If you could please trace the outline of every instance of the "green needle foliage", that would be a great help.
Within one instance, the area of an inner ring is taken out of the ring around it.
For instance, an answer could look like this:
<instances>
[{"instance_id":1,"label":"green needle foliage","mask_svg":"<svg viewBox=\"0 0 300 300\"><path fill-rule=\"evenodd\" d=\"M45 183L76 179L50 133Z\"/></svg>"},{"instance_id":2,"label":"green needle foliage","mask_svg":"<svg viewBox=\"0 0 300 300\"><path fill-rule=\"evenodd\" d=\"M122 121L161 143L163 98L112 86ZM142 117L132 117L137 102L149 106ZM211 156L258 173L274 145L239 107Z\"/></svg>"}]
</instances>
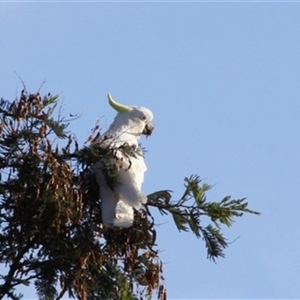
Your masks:
<instances>
[{"instance_id":1,"label":"green needle foliage","mask_svg":"<svg viewBox=\"0 0 300 300\"><path fill-rule=\"evenodd\" d=\"M90 171L90 167L101 159L106 168L107 181L112 187L117 180L117 166L111 166L110 162L116 151L122 151L129 156L141 155L144 151L140 149L133 149L125 145L117 149L101 149L101 140L97 145L79 147L75 137L66 131L68 123L59 113L56 119L53 117L59 98L50 94L43 97L38 93L30 94L24 90L18 99L12 102L0 99L0 166L1 170L0 187L0 263L6 272L0 275L0 298L22 299L22 295L17 294L18 286L34 284L39 299L61 299L66 296L83 300L94 299L147 299L156 293L158 299L166 299L166 290L163 284L163 267L156 242L156 233L155 221L149 210L149 206L156 208L163 214L172 216L179 231L190 231L198 238L202 238L206 246L208 257L213 260L223 256L228 243L221 231L223 225L230 227L236 217L241 217L243 213L258 213L249 209L245 199L233 200L228 196L219 202L208 202L205 194L211 187L203 182L195 175L184 179L184 193L178 201L173 201L169 190L155 192L148 196L148 204L135 213L135 219L132 227L124 229L103 226L101 218L101 199L99 199L99 188L93 175ZM98 124L86 141L91 142L99 138ZM210 222L207 226L201 225L207 216Z\"/></svg>"}]
</instances>

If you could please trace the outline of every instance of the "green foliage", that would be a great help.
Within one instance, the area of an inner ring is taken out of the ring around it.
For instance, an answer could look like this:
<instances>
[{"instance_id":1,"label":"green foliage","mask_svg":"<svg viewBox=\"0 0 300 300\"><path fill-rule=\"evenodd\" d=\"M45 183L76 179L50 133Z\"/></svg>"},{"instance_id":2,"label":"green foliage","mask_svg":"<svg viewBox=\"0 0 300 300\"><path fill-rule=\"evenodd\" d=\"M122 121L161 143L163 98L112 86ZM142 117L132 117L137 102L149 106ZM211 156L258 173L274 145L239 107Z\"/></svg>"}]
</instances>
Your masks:
<instances>
[{"instance_id":1,"label":"green foliage","mask_svg":"<svg viewBox=\"0 0 300 300\"><path fill-rule=\"evenodd\" d=\"M206 192L210 190L211 186L202 182L199 176L194 175L184 179L185 190L181 198L177 201L171 201L171 196L170 191L158 191L148 196L148 204L157 207L162 214L171 214L175 224L179 231L190 231L198 238L202 237L205 242L208 257L214 260L219 257L224 257L224 250L228 245L226 238L222 235L221 226L223 224L230 227L234 221L234 217L241 217L245 212L255 214L259 214L258 212L248 209L248 204L245 199L231 200L230 196L225 197L221 202L209 202L206 198ZM205 216L212 221L208 225L204 226Z\"/></svg>"},{"instance_id":2,"label":"green foliage","mask_svg":"<svg viewBox=\"0 0 300 300\"><path fill-rule=\"evenodd\" d=\"M7 274L0 275L0 298L21 299L22 295L16 295L16 288L20 285L34 284L39 299L60 299L64 296L81 299L122 299L126 300L146 298L156 293L158 299L166 299L166 291L163 284L162 265L156 243L156 228L148 206L156 207L162 214L169 214L173 217L175 224L180 231L191 231L196 237L204 240L209 258L215 259L224 256L223 250L229 245L221 232L222 225L231 226L235 217L240 217L244 212L258 214L249 209L245 199L233 200L228 196L219 202L208 202L205 193L212 187L201 182L199 176L192 176L184 180L185 190L182 197L177 201L171 201L171 194L168 190L156 192L148 196L148 204L136 212L133 226L125 229L104 227L101 220L101 201L97 184L93 174L89 171L91 166L100 160L106 168L107 181L112 187L117 180L117 166L111 165L111 158L116 158L116 151L121 151L129 157L139 155L145 151L124 145L116 149L105 149L100 145L105 142L105 137L100 139L97 124L85 143L98 141L91 146L79 147L75 137L66 131L68 124L60 115L53 117L59 98L50 94L43 97L22 91L20 98L12 102L0 100L0 166L1 170L0 191L0 263L6 266ZM212 222L203 227L204 218L208 218Z\"/></svg>"}]
</instances>

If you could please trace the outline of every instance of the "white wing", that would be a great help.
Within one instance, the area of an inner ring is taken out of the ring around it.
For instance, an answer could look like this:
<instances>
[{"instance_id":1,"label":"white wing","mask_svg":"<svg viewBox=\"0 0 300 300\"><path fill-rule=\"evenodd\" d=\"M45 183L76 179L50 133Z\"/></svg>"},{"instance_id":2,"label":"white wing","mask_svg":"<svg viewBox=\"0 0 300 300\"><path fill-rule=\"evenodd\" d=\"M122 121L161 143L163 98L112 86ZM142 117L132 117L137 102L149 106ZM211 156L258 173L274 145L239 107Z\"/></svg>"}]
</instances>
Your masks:
<instances>
[{"instance_id":1,"label":"white wing","mask_svg":"<svg viewBox=\"0 0 300 300\"><path fill-rule=\"evenodd\" d=\"M102 220L105 225L121 227L128 227L132 225L134 217L134 212L133 208L137 210L140 209L141 205L147 203L147 196L141 192L141 186L144 179L144 173L147 169L142 156L132 157L125 157L119 153L117 155L120 160L122 160L122 165L118 171L118 181L114 186L114 191L109 187L106 182L103 171L103 165L100 161L94 165L93 169L96 175L98 184L100 189L100 194L102 209ZM112 159L112 164L116 161Z\"/></svg>"},{"instance_id":2,"label":"white wing","mask_svg":"<svg viewBox=\"0 0 300 300\"><path fill-rule=\"evenodd\" d=\"M133 208L125 203L125 202L121 200L117 193L111 190L109 186L108 186L104 177L102 168L103 166L101 162L99 162L94 165L93 170L95 172L97 180L100 190L101 206L102 212L102 220L104 224L108 226L125 227L129 227L133 224L134 215Z\"/></svg>"},{"instance_id":3,"label":"white wing","mask_svg":"<svg viewBox=\"0 0 300 300\"><path fill-rule=\"evenodd\" d=\"M118 196L120 200L124 201L128 205L135 208L137 211L141 206L141 204L145 204L147 201L147 197L141 191L141 186L143 182L144 178L144 173L147 169L142 156L132 157L126 157L122 156L122 168L119 169L118 176L119 181L116 185L114 190Z\"/></svg>"}]
</instances>

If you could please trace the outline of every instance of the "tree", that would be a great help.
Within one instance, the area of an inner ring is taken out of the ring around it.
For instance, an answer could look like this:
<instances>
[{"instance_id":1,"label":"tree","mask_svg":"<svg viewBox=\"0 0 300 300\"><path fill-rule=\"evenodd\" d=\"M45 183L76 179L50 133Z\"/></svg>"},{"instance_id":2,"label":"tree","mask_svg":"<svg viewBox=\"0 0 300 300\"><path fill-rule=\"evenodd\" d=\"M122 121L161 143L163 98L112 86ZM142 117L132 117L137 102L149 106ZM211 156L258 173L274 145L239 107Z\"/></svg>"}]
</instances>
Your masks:
<instances>
[{"instance_id":1,"label":"tree","mask_svg":"<svg viewBox=\"0 0 300 300\"><path fill-rule=\"evenodd\" d=\"M39 93L29 93L23 90L19 98L11 102L1 99L0 104L0 166L1 170L0 193L0 263L5 264L7 273L0 276L0 299L6 296L12 299L21 299L23 295L18 295L16 289L20 285L28 285L33 282L39 299L61 299L64 295L80 299L136 299L148 297L156 292L158 299L166 299L166 290L163 284L163 268L156 243L156 233L155 221L148 207L157 208L162 215L171 215L179 231L190 231L198 238L203 239L206 246L208 258L214 260L224 256L224 249L229 245L221 230L222 225L230 227L235 217L240 217L245 213L259 214L249 208L246 199L233 200L228 196L219 202L211 202L207 200L206 193L212 186L202 182L199 176L194 175L184 179L184 191L180 200L174 201L169 190L158 191L148 195L148 202L140 211L136 211L134 225L128 229L109 228L102 225L101 218L101 203L98 192L99 188L89 167L100 159L104 162L112 156L111 151L86 144L97 138L99 127L95 127L84 146L79 147L75 136L67 132L68 121L59 113L54 119L54 113L58 103L58 97L48 94L42 97ZM111 180L117 180L114 168L107 167L107 172ZM204 218L210 221L207 226L201 225Z\"/></svg>"}]
</instances>

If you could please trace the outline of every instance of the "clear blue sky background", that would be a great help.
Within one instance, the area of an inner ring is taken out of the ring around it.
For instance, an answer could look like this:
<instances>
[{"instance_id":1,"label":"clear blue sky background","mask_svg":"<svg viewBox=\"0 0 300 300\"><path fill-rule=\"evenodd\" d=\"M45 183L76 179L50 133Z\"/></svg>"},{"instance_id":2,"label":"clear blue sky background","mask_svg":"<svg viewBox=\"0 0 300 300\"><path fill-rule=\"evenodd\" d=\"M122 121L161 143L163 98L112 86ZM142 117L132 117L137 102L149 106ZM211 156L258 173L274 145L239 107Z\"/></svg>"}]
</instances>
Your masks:
<instances>
[{"instance_id":1,"label":"clear blue sky background","mask_svg":"<svg viewBox=\"0 0 300 300\"><path fill-rule=\"evenodd\" d=\"M174 200L183 192L183 177L198 174L214 187L208 194L208 200L220 200L227 195L237 198L247 197L251 208L262 212L261 216L247 215L237 220L233 227L225 232L229 240L236 240L226 251L226 258L213 263L207 260L203 242L189 233L178 233L171 218L157 215L158 231L158 243L165 266L165 283L168 289L168 299L183 298L300 298L300 226L299 222L300 170L299 114L300 106L300 3L222 3L17 3L0 3L0 96L11 100L20 94L22 86L14 71L21 76L30 92L36 92L45 79L41 92L60 93L65 114L83 113L82 117L70 126L82 144L99 116L104 130L111 122L115 114L107 103L106 95L109 90L116 100L128 104L146 106L154 112L155 131L149 139L141 141L148 151L146 158L148 170L143 188L146 194L161 189L174 190ZM35 298L34 288L24 289L27 300Z\"/></svg>"}]
</instances>

